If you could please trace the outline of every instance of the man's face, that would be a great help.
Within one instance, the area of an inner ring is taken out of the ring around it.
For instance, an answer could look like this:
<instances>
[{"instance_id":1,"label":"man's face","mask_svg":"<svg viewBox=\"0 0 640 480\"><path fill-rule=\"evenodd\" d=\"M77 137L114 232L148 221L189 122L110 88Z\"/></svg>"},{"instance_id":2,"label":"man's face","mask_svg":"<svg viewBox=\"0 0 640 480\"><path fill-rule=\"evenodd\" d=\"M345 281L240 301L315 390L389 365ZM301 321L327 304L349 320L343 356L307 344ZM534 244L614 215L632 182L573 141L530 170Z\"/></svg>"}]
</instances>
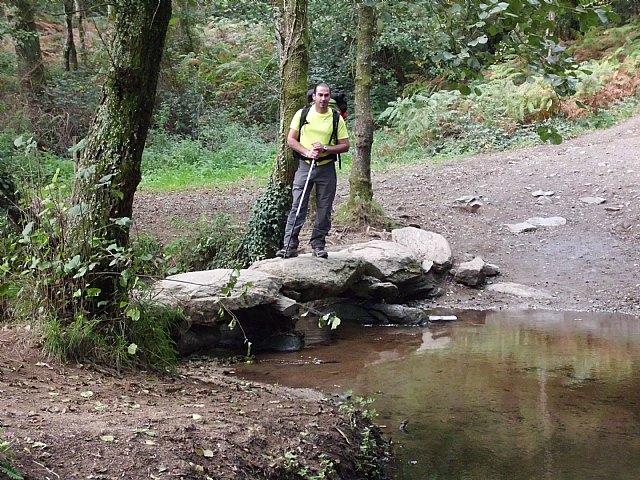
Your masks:
<instances>
[{"instance_id":1,"label":"man's face","mask_svg":"<svg viewBox=\"0 0 640 480\"><path fill-rule=\"evenodd\" d=\"M322 109L328 108L328 106L330 99L330 91L328 87L322 86L318 86L314 94L313 98L316 105Z\"/></svg>"}]
</instances>

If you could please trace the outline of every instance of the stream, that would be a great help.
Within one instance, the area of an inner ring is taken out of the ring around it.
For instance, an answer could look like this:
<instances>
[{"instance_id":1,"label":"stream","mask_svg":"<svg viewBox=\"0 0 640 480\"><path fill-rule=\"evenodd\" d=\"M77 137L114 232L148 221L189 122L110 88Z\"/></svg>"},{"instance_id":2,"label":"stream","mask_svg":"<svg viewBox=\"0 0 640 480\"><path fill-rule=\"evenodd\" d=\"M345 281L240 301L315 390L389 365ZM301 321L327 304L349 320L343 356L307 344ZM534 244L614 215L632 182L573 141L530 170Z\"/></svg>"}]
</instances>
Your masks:
<instances>
[{"instance_id":1,"label":"stream","mask_svg":"<svg viewBox=\"0 0 640 480\"><path fill-rule=\"evenodd\" d=\"M376 399L372 407L379 412L375 421L393 442L396 461L394 472L396 480L453 479L483 480L496 479L640 479L640 318L625 315L529 310L525 311L457 312L458 321L419 327L366 327L343 324L335 331L331 343L311 346L293 354L259 354L254 365L239 365L235 372L242 378L295 387L311 387L335 396L350 391L356 396Z\"/></svg>"}]
</instances>

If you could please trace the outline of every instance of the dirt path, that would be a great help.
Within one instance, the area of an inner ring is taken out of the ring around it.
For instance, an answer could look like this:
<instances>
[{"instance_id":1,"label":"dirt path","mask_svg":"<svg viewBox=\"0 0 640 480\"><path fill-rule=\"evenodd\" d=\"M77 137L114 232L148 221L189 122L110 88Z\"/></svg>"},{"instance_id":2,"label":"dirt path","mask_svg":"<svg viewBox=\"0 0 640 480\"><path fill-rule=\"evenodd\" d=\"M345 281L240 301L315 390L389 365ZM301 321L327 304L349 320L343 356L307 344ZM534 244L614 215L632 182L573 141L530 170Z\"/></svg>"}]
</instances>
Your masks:
<instances>
[{"instance_id":1,"label":"dirt path","mask_svg":"<svg viewBox=\"0 0 640 480\"><path fill-rule=\"evenodd\" d=\"M640 315L640 117L636 117L618 126L579 137L557 146L540 146L476 156L444 163L404 166L389 172L374 172L374 193L388 214L403 225L415 224L443 235L450 241L456 260L464 260L466 256L478 256L500 267L502 274L496 281L515 282L535 287L552 295L551 299L533 300L471 289L451 284L446 295L436 302L438 306L456 308L516 308L528 306L553 309L618 311ZM136 213L138 230L168 241L181 236L189 224L202 217L209 218L218 213L229 213L244 222L260 189L246 182L226 190L163 194L142 193L137 195ZM522 222L531 217L557 217L565 217L567 224L559 227L542 227L534 232L514 234L504 225ZM362 231L350 231L336 225L329 239L332 248L366 239ZM465 195L479 196L483 205L475 214L453 207L454 200ZM337 204L347 197L348 179L343 171ZM554 193L542 204L531 194L539 190ZM603 204L587 204L580 200L584 197L600 197L606 200Z\"/></svg>"}]
</instances>

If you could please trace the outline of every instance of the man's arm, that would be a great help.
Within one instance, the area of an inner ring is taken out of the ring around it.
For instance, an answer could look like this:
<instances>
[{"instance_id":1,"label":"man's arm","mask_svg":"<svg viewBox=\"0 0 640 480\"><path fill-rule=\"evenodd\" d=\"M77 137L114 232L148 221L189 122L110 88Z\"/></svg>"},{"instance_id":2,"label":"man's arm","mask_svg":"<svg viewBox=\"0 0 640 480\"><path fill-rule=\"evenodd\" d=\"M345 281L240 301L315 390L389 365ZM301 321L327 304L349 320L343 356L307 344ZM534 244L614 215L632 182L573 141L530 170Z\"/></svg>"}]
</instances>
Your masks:
<instances>
[{"instance_id":1,"label":"man's arm","mask_svg":"<svg viewBox=\"0 0 640 480\"><path fill-rule=\"evenodd\" d=\"M324 146L326 152L330 154L338 154L343 153L348 151L350 147L349 138L339 139L337 145L330 145Z\"/></svg>"},{"instance_id":2,"label":"man's arm","mask_svg":"<svg viewBox=\"0 0 640 480\"><path fill-rule=\"evenodd\" d=\"M307 158L313 159L317 159L322 151L322 145L318 149L314 143L314 150L308 150L299 142L298 137L299 134L297 130L290 128L287 138L287 143L290 148Z\"/></svg>"}]
</instances>

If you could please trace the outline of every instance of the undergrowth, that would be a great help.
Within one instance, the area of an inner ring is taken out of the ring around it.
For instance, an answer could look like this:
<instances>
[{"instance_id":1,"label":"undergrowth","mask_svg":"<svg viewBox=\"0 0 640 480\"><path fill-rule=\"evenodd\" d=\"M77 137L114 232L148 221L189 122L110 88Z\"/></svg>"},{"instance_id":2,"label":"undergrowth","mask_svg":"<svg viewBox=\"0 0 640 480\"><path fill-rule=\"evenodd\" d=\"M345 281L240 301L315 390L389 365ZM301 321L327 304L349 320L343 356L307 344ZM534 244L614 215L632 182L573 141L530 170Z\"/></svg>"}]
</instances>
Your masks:
<instances>
[{"instance_id":1,"label":"undergrowth","mask_svg":"<svg viewBox=\"0 0 640 480\"><path fill-rule=\"evenodd\" d=\"M427 85L413 89L413 94L391 103L379 120L387 126L377 136L378 141L374 143L374 157L384 164L419 162L427 159L456 157L487 151L502 150L539 143L544 139L555 143L588 130L612 125L638 111L640 80L640 48L624 43L606 57L582 63L574 78L575 94L568 98L560 98L542 77L523 75L517 59L490 68L484 81L478 81L470 85L471 93L465 96L456 90L433 90Z\"/></svg>"},{"instance_id":2,"label":"undergrowth","mask_svg":"<svg viewBox=\"0 0 640 480\"><path fill-rule=\"evenodd\" d=\"M151 190L175 190L190 187L208 187L241 178L252 177L267 178L276 154L276 147L274 143L263 139L261 130L255 127L248 127L232 121L227 116L211 114L201 117L197 130L192 137L173 135L160 128L152 131L148 145L143 154L142 167L143 176L140 188ZM161 109L160 118L164 115Z\"/></svg>"},{"instance_id":3,"label":"undergrowth","mask_svg":"<svg viewBox=\"0 0 640 480\"><path fill-rule=\"evenodd\" d=\"M0 265L0 289L4 319L43 327L45 351L50 355L67 360L86 360L109 364L117 368L140 365L161 369L172 368L176 360L176 353L171 336L174 324L180 320L182 313L150 305L146 296L148 279L166 276L166 263L150 242L120 246L104 237L105 227L93 221L80 204L71 204L68 186L60 183L57 172L46 184L25 182L29 175L3 170L0 174L0 204L20 212L1 224L4 234L0 242L3 261ZM16 143L23 152L23 170L36 173L35 178L46 177L39 171L40 159L32 142ZM125 226L130 221L127 217L111 220Z\"/></svg>"},{"instance_id":4,"label":"undergrowth","mask_svg":"<svg viewBox=\"0 0 640 480\"><path fill-rule=\"evenodd\" d=\"M241 229L232 223L232 218L228 215L220 215L213 218L210 222L200 221L195 224L184 224L178 223L178 226L189 232L183 235L178 239L168 244L163 250L171 267L171 273L220 268L234 268L238 262L238 251L242 237Z\"/></svg>"}]
</instances>

